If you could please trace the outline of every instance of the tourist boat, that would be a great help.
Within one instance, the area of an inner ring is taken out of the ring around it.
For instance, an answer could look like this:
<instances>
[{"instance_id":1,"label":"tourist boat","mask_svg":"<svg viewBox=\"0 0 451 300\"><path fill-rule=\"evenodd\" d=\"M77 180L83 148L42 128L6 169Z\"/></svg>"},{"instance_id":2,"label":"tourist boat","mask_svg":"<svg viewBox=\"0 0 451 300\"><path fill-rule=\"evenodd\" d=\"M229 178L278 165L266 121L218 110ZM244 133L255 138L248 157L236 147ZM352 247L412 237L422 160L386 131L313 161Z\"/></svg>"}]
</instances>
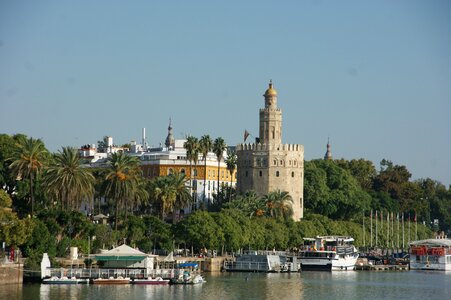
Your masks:
<instances>
[{"instance_id":1,"label":"tourist boat","mask_svg":"<svg viewBox=\"0 0 451 300\"><path fill-rule=\"evenodd\" d=\"M96 284L127 284L131 283L130 278L125 278L121 276L117 277L101 278L93 279L93 283Z\"/></svg>"},{"instance_id":2,"label":"tourist boat","mask_svg":"<svg viewBox=\"0 0 451 300\"><path fill-rule=\"evenodd\" d=\"M324 271L339 270L353 270L359 255L354 245L352 244L354 240L352 237L334 236L319 236L315 238L304 238L304 245L301 249L300 258L301 271L318 270Z\"/></svg>"},{"instance_id":3,"label":"tourist boat","mask_svg":"<svg viewBox=\"0 0 451 300\"><path fill-rule=\"evenodd\" d=\"M230 272L281 272L296 271L298 270L296 260L296 258L292 257L288 257L286 253L282 251L272 251L250 250L241 255L237 256L235 260L231 261L224 261L224 270Z\"/></svg>"},{"instance_id":4,"label":"tourist boat","mask_svg":"<svg viewBox=\"0 0 451 300\"><path fill-rule=\"evenodd\" d=\"M146 284L159 285L163 285L168 284L170 280L168 279L164 279L160 277L152 278L150 277L146 279L134 279L132 283L135 284Z\"/></svg>"},{"instance_id":5,"label":"tourist boat","mask_svg":"<svg viewBox=\"0 0 451 300\"><path fill-rule=\"evenodd\" d=\"M410 243L410 270L434 270L451 271L451 239L427 239L425 240L421 240Z\"/></svg>"},{"instance_id":6,"label":"tourist boat","mask_svg":"<svg viewBox=\"0 0 451 300\"><path fill-rule=\"evenodd\" d=\"M43 279L42 283L47 284L87 284L89 283L89 279L82 279L74 277L69 278L65 276L61 277L53 276L52 277Z\"/></svg>"}]
</instances>

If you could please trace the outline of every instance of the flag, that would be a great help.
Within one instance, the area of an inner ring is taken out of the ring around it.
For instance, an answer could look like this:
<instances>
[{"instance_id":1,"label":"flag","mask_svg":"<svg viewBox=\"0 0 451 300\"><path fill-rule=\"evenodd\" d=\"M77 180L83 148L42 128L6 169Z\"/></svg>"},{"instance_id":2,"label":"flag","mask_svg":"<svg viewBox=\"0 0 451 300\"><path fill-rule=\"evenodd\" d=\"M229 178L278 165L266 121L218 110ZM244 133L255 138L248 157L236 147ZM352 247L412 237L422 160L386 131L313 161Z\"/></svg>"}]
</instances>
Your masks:
<instances>
[{"instance_id":1,"label":"flag","mask_svg":"<svg viewBox=\"0 0 451 300\"><path fill-rule=\"evenodd\" d=\"M246 130L245 129L244 136L244 142L246 142L247 137L248 139L249 134L250 133Z\"/></svg>"}]
</instances>

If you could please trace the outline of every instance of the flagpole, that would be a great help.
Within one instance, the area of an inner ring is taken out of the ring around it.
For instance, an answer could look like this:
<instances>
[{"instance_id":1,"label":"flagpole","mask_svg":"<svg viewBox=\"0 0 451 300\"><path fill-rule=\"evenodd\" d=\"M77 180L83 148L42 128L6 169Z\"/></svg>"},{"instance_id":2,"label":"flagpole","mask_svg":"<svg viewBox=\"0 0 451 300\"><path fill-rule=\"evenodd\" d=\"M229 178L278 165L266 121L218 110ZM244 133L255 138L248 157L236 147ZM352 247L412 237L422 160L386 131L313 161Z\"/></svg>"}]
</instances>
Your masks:
<instances>
[{"instance_id":1,"label":"flagpole","mask_svg":"<svg viewBox=\"0 0 451 300\"><path fill-rule=\"evenodd\" d=\"M365 222L364 220L365 216L365 212L363 212L363 246L365 249Z\"/></svg>"},{"instance_id":2,"label":"flagpole","mask_svg":"<svg viewBox=\"0 0 451 300\"><path fill-rule=\"evenodd\" d=\"M410 228L411 229L410 214L409 212L408 223L408 244L410 244L410 242L411 240L410 241L411 236L411 232Z\"/></svg>"},{"instance_id":3,"label":"flagpole","mask_svg":"<svg viewBox=\"0 0 451 300\"><path fill-rule=\"evenodd\" d=\"M377 249L378 239L378 227L377 220L378 222L377 209L375 214L376 230L375 242L375 246Z\"/></svg>"},{"instance_id":4,"label":"flagpole","mask_svg":"<svg viewBox=\"0 0 451 300\"><path fill-rule=\"evenodd\" d=\"M399 249L399 212L397 212L397 249Z\"/></svg>"},{"instance_id":5,"label":"flagpole","mask_svg":"<svg viewBox=\"0 0 451 300\"><path fill-rule=\"evenodd\" d=\"M414 219L415 223L415 240L418 240L417 229L417 214L415 209L415 215Z\"/></svg>"},{"instance_id":6,"label":"flagpole","mask_svg":"<svg viewBox=\"0 0 451 300\"><path fill-rule=\"evenodd\" d=\"M404 242L405 238L404 227L404 213L402 213L402 249L404 250L405 247Z\"/></svg>"},{"instance_id":7,"label":"flagpole","mask_svg":"<svg viewBox=\"0 0 451 300\"><path fill-rule=\"evenodd\" d=\"M373 239L372 235L373 233L372 220L373 212L371 208L370 223L370 245L372 249L373 245Z\"/></svg>"},{"instance_id":8,"label":"flagpole","mask_svg":"<svg viewBox=\"0 0 451 300\"><path fill-rule=\"evenodd\" d=\"M386 245L387 243L387 248L389 248L389 236L390 230L389 225L390 227L389 214L390 214L388 211L387 216L387 238Z\"/></svg>"},{"instance_id":9,"label":"flagpole","mask_svg":"<svg viewBox=\"0 0 451 300\"><path fill-rule=\"evenodd\" d=\"M394 248L394 214L395 213L391 212L392 226L392 232L391 236L392 244L392 248Z\"/></svg>"}]
</instances>

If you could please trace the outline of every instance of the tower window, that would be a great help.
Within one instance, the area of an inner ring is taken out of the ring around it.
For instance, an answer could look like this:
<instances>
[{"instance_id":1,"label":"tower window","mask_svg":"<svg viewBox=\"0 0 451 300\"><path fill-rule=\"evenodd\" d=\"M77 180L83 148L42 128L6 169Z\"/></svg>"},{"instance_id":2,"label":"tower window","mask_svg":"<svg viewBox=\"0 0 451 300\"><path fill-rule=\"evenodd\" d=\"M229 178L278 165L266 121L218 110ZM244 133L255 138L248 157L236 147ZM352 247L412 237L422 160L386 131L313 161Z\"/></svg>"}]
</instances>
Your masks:
<instances>
[{"instance_id":1,"label":"tower window","mask_svg":"<svg viewBox=\"0 0 451 300\"><path fill-rule=\"evenodd\" d=\"M259 175L261 178L262 174L262 171L259 171Z\"/></svg>"},{"instance_id":2,"label":"tower window","mask_svg":"<svg viewBox=\"0 0 451 300\"><path fill-rule=\"evenodd\" d=\"M279 171L276 171L276 177L279 177Z\"/></svg>"},{"instance_id":3,"label":"tower window","mask_svg":"<svg viewBox=\"0 0 451 300\"><path fill-rule=\"evenodd\" d=\"M248 177L248 171L246 171L245 174L246 177Z\"/></svg>"},{"instance_id":4,"label":"tower window","mask_svg":"<svg viewBox=\"0 0 451 300\"><path fill-rule=\"evenodd\" d=\"M277 161L275 159L274 161L274 165L277 165Z\"/></svg>"},{"instance_id":5,"label":"tower window","mask_svg":"<svg viewBox=\"0 0 451 300\"><path fill-rule=\"evenodd\" d=\"M292 175L293 178L295 175L295 173L293 171L291 175Z\"/></svg>"}]
</instances>

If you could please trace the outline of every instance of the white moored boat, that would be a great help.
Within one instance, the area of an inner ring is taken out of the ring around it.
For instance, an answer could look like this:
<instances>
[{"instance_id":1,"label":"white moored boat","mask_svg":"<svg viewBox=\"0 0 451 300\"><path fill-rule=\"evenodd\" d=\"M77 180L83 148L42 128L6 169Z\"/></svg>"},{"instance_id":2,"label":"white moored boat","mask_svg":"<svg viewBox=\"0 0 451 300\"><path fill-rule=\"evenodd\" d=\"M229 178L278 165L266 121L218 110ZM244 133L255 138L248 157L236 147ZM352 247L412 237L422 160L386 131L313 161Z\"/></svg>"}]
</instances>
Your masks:
<instances>
[{"instance_id":1,"label":"white moored boat","mask_svg":"<svg viewBox=\"0 0 451 300\"><path fill-rule=\"evenodd\" d=\"M318 270L328 271L335 270L353 270L355 266L358 256L359 256L357 250L353 244L354 239L352 237L334 236L319 236L315 238L304 238L304 246L301 251L300 258L301 271Z\"/></svg>"},{"instance_id":2,"label":"white moored boat","mask_svg":"<svg viewBox=\"0 0 451 300\"><path fill-rule=\"evenodd\" d=\"M410 270L434 270L451 271L451 239L427 239L425 240L421 240L410 243Z\"/></svg>"}]
</instances>

